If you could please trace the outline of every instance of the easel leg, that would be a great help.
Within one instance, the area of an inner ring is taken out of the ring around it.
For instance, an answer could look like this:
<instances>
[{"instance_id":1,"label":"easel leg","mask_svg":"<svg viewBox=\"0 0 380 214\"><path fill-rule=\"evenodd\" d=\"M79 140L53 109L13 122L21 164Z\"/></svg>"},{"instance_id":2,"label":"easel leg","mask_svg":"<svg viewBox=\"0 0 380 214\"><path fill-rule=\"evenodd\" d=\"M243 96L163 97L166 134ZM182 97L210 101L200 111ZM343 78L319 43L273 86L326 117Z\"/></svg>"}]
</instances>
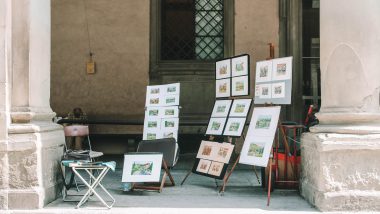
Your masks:
<instances>
[{"instance_id":1,"label":"easel leg","mask_svg":"<svg viewBox=\"0 0 380 214\"><path fill-rule=\"evenodd\" d=\"M254 172L256 176L258 183L261 184L261 182L258 176L258 174L256 170L255 166L253 166Z\"/></svg>"},{"instance_id":2,"label":"easel leg","mask_svg":"<svg viewBox=\"0 0 380 214\"><path fill-rule=\"evenodd\" d=\"M166 180L167 172L165 171L162 178L161 184L159 189L159 193L163 192L162 191L162 187L163 189Z\"/></svg>"},{"instance_id":3,"label":"easel leg","mask_svg":"<svg viewBox=\"0 0 380 214\"><path fill-rule=\"evenodd\" d=\"M268 207L270 203L271 189L271 183L272 175L271 177L272 173L272 159L269 159L269 173L268 177L269 175L268 182L268 192L267 201L267 205Z\"/></svg>"},{"instance_id":4,"label":"easel leg","mask_svg":"<svg viewBox=\"0 0 380 214\"><path fill-rule=\"evenodd\" d=\"M220 190L219 192L222 193L225 191L225 188L229 178L234 170L236 166L239 161L240 157L240 155L239 155L236 160L233 166L229 172L228 175L227 174L223 180L223 185Z\"/></svg>"},{"instance_id":5,"label":"easel leg","mask_svg":"<svg viewBox=\"0 0 380 214\"><path fill-rule=\"evenodd\" d=\"M181 185L182 186L186 180L190 175L192 173L191 169L186 175L184 179L182 180Z\"/></svg>"}]
</instances>

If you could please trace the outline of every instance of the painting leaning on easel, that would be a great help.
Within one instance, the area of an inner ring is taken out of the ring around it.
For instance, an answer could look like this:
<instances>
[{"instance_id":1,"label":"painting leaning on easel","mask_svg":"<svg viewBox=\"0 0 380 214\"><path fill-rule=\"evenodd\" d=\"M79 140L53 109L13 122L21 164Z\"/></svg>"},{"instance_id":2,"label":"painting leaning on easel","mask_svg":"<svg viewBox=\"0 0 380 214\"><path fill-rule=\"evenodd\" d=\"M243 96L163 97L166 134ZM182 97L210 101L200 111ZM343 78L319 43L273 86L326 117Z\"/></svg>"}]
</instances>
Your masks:
<instances>
[{"instance_id":1,"label":"painting leaning on easel","mask_svg":"<svg viewBox=\"0 0 380 214\"><path fill-rule=\"evenodd\" d=\"M250 125L248 130L247 135L242 148L239 163L250 165L260 166L265 167L267 166L271 150L277 127L281 108L279 105L274 107L255 107L251 119Z\"/></svg>"}]
</instances>

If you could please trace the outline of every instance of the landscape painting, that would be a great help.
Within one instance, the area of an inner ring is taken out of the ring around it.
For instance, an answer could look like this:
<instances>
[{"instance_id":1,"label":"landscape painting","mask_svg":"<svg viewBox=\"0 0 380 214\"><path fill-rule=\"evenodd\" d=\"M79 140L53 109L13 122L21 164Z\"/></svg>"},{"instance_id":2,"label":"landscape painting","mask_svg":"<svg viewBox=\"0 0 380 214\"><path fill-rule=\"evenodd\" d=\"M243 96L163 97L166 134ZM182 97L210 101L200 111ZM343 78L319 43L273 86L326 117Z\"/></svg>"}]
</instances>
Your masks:
<instances>
[{"instance_id":1,"label":"landscape painting","mask_svg":"<svg viewBox=\"0 0 380 214\"><path fill-rule=\"evenodd\" d=\"M218 61L215 63L216 75L216 79L220 79L229 78L231 75L231 61L230 59L226 59L224 60Z\"/></svg>"},{"instance_id":2,"label":"landscape painting","mask_svg":"<svg viewBox=\"0 0 380 214\"><path fill-rule=\"evenodd\" d=\"M253 99L235 99L233 102L230 114L230 117L246 117L248 114L251 106L252 100Z\"/></svg>"},{"instance_id":3,"label":"landscape painting","mask_svg":"<svg viewBox=\"0 0 380 214\"><path fill-rule=\"evenodd\" d=\"M235 118L229 117L227 123L226 128L224 131L223 135L228 136L241 136L243 130L245 125L246 118Z\"/></svg>"},{"instance_id":4,"label":"landscape painting","mask_svg":"<svg viewBox=\"0 0 380 214\"><path fill-rule=\"evenodd\" d=\"M124 156L123 172L122 177L122 182L159 182L163 155L159 154L126 153Z\"/></svg>"},{"instance_id":5,"label":"landscape painting","mask_svg":"<svg viewBox=\"0 0 380 214\"><path fill-rule=\"evenodd\" d=\"M207 135L222 135L227 118L211 118L208 125L206 132Z\"/></svg>"},{"instance_id":6,"label":"landscape painting","mask_svg":"<svg viewBox=\"0 0 380 214\"><path fill-rule=\"evenodd\" d=\"M216 100L214 106L211 116L212 117L227 117L232 103L232 100Z\"/></svg>"},{"instance_id":7,"label":"landscape painting","mask_svg":"<svg viewBox=\"0 0 380 214\"><path fill-rule=\"evenodd\" d=\"M245 76L233 77L232 80L232 91L231 89L232 96L244 96L249 95L249 90L248 77L247 75Z\"/></svg>"},{"instance_id":8,"label":"landscape painting","mask_svg":"<svg viewBox=\"0 0 380 214\"><path fill-rule=\"evenodd\" d=\"M292 77L292 62L293 58L291 57L286 57L284 58L278 58L273 60L273 72L272 81L283 80L290 80Z\"/></svg>"},{"instance_id":9,"label":"landscape painting","mask_svg":"<svg viewBox=\"0 0 380 214\"><path fill-rule=\"evenodd\" d=\"M231 85L229 77L228 79L224 79L216 80L216 97L229 97L231 93Z\"/></svg>"},{"instance_id":10,"label":"landscape painting","mask_svg":"<svg viewBox=\"0 0 380 214\"><path fill-rule=\"evenodd\" d=\"M232 69L231 76L234 77L238 76L247 75L249 74L249 55L241 55L243 56L239 56L232 58Z\"/></svg>"}]
</instances>

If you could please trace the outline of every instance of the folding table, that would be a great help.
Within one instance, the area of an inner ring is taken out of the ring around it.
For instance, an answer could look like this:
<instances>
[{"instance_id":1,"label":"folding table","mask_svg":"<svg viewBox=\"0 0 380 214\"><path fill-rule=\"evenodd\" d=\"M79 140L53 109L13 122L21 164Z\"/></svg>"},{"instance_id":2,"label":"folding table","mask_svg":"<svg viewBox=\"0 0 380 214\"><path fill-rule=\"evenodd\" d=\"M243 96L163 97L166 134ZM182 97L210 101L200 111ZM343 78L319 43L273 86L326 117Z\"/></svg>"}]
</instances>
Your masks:
<instances>
[{"instance_id":1,"label":"folding table","mask_svg":"<svg viewBox=\"0 0 380 214\"><path fill-rule=\"evenodd\" d=\"M110 209L114 204L115 200L112 196L107 190L101 183L101 182L110 169L114 171L116 164L114 161L108 162L89 162L73 161L70 160L66 161L62 161L62 165L66 166L71 168L73 172L83 183L88 189L84 195L75 195L78 196L83 196L79 202L76 206L77 209L82 206L86 202L87 202L91 195L95 195L100 201L103 205ZM107 203L99 194L96 190L97 186L101 188L111 200ZM89 176L89 180L87 182L84 176L79 172L85 172L84 174ZM92 172L98 171L98 173L94 173Z\"/></svg>"}]
</instances>

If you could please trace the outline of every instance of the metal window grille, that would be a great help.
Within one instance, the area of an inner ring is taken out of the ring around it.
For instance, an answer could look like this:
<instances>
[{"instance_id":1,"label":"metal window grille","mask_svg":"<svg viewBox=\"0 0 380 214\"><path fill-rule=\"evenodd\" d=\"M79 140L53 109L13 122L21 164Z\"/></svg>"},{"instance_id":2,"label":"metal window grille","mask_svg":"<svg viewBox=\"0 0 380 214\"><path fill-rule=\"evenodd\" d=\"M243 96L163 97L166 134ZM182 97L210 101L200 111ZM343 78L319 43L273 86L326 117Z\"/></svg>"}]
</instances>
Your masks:
<instances>
[{"instance_id":1,"label":"metal window grille","mask_svg":"<svg viewBox=\"0 0 380 214\"><path fill-rule=\"evenodd\" d=\"M224 39L223 0L162 0L161 10L162 12L161 21L161 60L213 60L223 58L224 52Z\"/></svg>"}]
</instances>

